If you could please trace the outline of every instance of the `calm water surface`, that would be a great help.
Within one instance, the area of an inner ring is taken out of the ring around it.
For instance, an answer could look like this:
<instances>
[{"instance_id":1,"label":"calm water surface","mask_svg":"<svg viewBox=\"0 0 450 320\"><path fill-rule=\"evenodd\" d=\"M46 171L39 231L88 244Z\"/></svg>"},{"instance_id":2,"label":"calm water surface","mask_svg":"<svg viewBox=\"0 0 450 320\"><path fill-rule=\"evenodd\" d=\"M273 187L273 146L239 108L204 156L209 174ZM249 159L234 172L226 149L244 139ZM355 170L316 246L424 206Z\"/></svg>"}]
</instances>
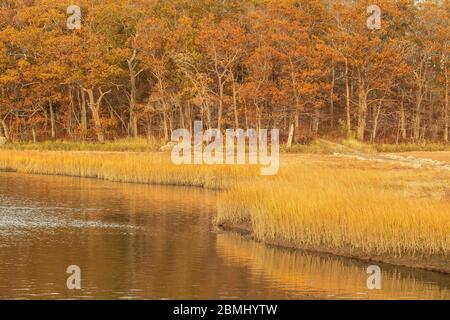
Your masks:
<instances>
[{"instance_id":1,"label":"calm water surface","mask_svg":"<svg viewBox=\"0 0 450 320\"><path fill-rule=\"evenodd\" d=\"M450 277L442 274L395 267L383 266L382 290L370 291L366 288L366 263L331 256L265 246L232 233L223 233L213 228L211 221L216 209L217 193L191 188L164 187L114 183L87 179L0 173L0 299L99 299L103 298L122 299L308 299L355 299L390 298L450 299ZM79 265L82 275L82 290L73 291L66 289L66 270L69 265Z\"/></svg>"}]
</instances>

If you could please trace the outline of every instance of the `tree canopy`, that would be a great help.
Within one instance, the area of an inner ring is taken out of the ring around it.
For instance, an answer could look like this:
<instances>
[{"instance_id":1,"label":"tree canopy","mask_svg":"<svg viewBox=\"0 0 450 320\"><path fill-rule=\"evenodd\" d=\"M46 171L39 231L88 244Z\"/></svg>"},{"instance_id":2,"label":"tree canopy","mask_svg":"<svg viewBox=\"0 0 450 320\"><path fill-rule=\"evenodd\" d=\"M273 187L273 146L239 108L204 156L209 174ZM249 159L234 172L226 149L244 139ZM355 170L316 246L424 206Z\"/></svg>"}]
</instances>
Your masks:
<instances>
[{"instance_id":1,"label":"tree canopy","mask_svg":"<svg viewBox=\"0 0 450 320\"><path fill-rule=\"evenodd\" d=\"M283 139L304 142L318 136L353 135L362 141L381 142L431 141L448 143L450 126L448 99L449 62L449 1L377 0L369 1L281 0L200 0L196 1L182 0L84 0L55 2L50 0L7 0L2 2L0 11L0 135L12 140L85 139L105 140L128 136L154 136L169 139L172 130L179 128L192 129L194 120L201 120L208 128L280 128ZM81 8L81 29L69 29L66 24L68 7L75 4ZM369 4L377 5L381 11L381 27L373 29L367 26Z\"/></svg>"}]
</instances>

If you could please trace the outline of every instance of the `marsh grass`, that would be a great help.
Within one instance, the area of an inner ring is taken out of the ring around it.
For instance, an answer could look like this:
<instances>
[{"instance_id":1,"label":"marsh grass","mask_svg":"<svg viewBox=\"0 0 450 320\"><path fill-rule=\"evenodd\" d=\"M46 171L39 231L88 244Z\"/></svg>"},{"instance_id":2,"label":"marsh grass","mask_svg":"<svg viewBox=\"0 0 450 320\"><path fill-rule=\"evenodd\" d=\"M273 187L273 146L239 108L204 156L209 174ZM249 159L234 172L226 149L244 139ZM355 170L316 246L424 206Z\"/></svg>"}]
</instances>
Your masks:
<instances>
[{"instance_id":1,"label":"marsh grass","mask_svg":"<svg viewBox=\"0 0 450 320\"><path fill-rule=\"evenodd\" d=\"M335 152L337 152L336 148L331 146L324 143L319 140L315 140L310 143L306 144L295 144L290 147L291 148L286 148L283 144L282 149L282 151L289 153L315 154L332 154Z\"/></svg>"},{"instance_id":2,"label":"marsh grass","mask_svg":"<svg viewBox=\"0 0 450 320\"><path fill-rule=\"evenodd\" d=\"M126 139L119 139L102 143L82 141L67 141L63 140L53 141L48 141L36 143L25 142L21 143L12 143L0 146L0 150L24 150L47 151L93 151L116 152L147 152L158 151L163 144L163 141L155 138L151 138L147 139L143 138L130 138Z\"/></svg>"},{"instance_id":3,"label":"marsh grass","mask_svg":"<svg viewBox=\"0 0 450 320\"><path fill-rule=\"evenodd\" d=\"M371 187L363 187L357 183L349 184L317 174L317 178L324 179L318 184L300 172L298 176L303 182L273 182L270 186L260 185L234 187L221 197L219 211L216 222L220 224L233 224L249 223L255 237L259 240L267 242L287 243L300 248L352 249L356 252L371 255L393 255L450 254L450 204L436 201L408 199Z\"/></svg>"},{"instance_id":4,"label":"marsh grass","mask_svg":"<svg viewBox=\"0 0 450 320\"><path fill-rule=\"evenodd\" d=\"M260 176L259 166L243 165L228 166L224 165L187 165L177 166L171 163L169 153L147 153L32 151L0 150L0 169L39 174L62 175L103 179L110 181L199 187L222 190L219 196L218 213L214 222L219 225L233 225L246 224L256 238L264 242L276 242L299 248L306 247L329 251L351 250L361 255L376 255L413 256L440 255L450 258L450 202L444 196L450 192L450 172L436 169L425 169L419 170L399 165L366 162L323 155L300 155L288 154L282 155L280 173L275 176Z\"/></svg>"},{"instance_id":5,"label":"marsh grass","mask_svg":"<svg viewBox=\"0 0 450 320\"><path fill-rule=\"evenodd\" d=\"M48 151L93 151L116 152L153 152L158 151L165 144L163 140L156 138L125 138L103 143L84 141L70 141L62 140L33 143L29 142L9 143L5 145L0 145L0 150L25 150ZM330 154L351 150L369 153L383 152L396 153L394 152L435 151L450 151L450 145L429 143L420 144L416 143L392 144L369 144L361 142L353 138L347 138L334 143L326 143L326 140L314 140L307 144L295 144L288 148L283 144L280 145L281 152L289 153L312 154ZM246 149L248 152L248 145Z\"/></svg>"},{"instance_id":6,"label":"marsh grass","mask_svg":"<svg viewBox=\"0 0 450 320\"><path fill-rule=\"evenodd\" d=\"M312 142L305 144L295 144L288 148L282 146L282 151L289 153L316 154L329 154L347 152L353 152L355 151L369 153L377 153L376 146L364 143L357 140L353 138L346 138L346 139L335 142L320 139L314 140Z\"/></svg>"},{"instance_id":7,"label":"marsh grass","mask_svg":"<svg viewBox=\"0 0 450 320\"><path fill-rule=\"evenodd\" d=\"M238 180L243 180L259 174L259 168L254 166L250 168L245 166L225 166L215 165L207 166L185 165L179 166L172 164L169 153L124 153L112 152L30 151L0 150L0 169L25 173L56 175L62 175L78 177L95 178L118 182L202 187L210 189L223 189L228 188Z\"/></svg>"},{"instance_id":8,"label":"marsh grass","mask_svg":"<svg viewBox=\"0 0 450 320\"><path fill-rule=\"evenodd\" d=\"M450 151L450 144L437 144L431 143L423 144L409 143L404 144L380 144L375 146L378 152L387 152L391 153L396 152L416 152L423 151L427 152L436 151Z\"/></svg>"},{"instance_id":9,"label":"marsh grass","mask_svg":"<svg viewBox=\"0 0 450 320\"><path fill-rule=\"evenodd\" d=\"M438 170L424 170L419 172L410 168L379 164L363 164L359 162L338 160L333 157L317 159L306 156L310 162L295 161L295 157L285 162L279 175L271 180L239 184L224 192L220 198L216 224L228 226L247 225L257 240L301 248L320 248L324 251L353 253L358 256L419 256L440 255L448 258L450 254L450 202L444 197L450 191L450 173Z\"/></svg>"},{"instance_id":10,"label":"marsh grass","mask_svg":"<svg viewBox=\"0 0 450 320\"><path fill-rule=\"evenodd\" d=\"M289 148L288 149L282 146L282 150L288 153L319 154L332 154L336 152L338 153L347 151L355 151L373 154L379 152L386 153L417 152L450 151L450 144L424 143L423 144L417 143L387 144L368 144L357 140L353 138L345 138L347 139L340 140L336 143L325 143L325 140L315 140L310 143L302 145L303 144L296 144Z\"/></svg>"}]
</instances>

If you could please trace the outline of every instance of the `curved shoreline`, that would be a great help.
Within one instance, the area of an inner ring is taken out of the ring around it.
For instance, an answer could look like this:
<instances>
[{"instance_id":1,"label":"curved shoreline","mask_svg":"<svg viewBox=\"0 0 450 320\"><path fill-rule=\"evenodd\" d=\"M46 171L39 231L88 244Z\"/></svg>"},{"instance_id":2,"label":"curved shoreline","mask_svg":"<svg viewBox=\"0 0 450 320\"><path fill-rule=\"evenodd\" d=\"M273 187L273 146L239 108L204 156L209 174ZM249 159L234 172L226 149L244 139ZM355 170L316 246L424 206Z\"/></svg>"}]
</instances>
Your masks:
<instances>
[{"instance_id":1,"label":"curved shoreline","mask_svg":"<svg viewBox=\"0 0 450 320\"><path fill-rule=\"evenodd\" d=\"M359 254L353 250L335 250L323 247L322 248L314 247L302 247L286 241L279 241L275 240L269 241L264 241L257 239L254 235L250 226L242 224L238 225L224 224L220 224L215 226L226 232L231 232L236 233L253 241L259 242L266 245L289 249L299 250L308 252L328 254L334 256L357 260L367 262L387 264L394 266L403 267L441 273L441 274L450 275L450 264L445 265L438 257L426 257L421 261L417 261L418 257L385 257L379 256L374 258L363 254ZM424 263L427 262L432 264Z\"/></svg>"}]
</instances>

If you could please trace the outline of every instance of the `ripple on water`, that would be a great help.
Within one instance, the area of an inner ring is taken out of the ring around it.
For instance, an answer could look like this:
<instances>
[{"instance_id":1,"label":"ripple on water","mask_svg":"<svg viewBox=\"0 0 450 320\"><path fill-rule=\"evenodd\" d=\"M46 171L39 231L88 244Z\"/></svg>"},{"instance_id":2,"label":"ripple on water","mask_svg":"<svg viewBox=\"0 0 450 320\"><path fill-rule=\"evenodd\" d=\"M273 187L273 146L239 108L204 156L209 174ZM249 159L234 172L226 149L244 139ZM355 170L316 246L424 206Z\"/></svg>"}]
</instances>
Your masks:
<instances>
[{"instance_id":1,"label":"ripple on water","mask_svg":"<svg viewBox=\"0 0 450 320\"><path fill-rule=\"evenodd\" d=\"M25 202L10 197L0 196L0 237L17 237L26 236L34 230L46 230L50 232L55 229L64 228L78 228L83 229L88 228L111 229L109 228L120 229L135 229L140 227L125 224L115 223L85 219L76 218L76 216L82 213L91 213L98 210L90 208L74 208L62 206L45 206L38 203L33 203L29 201ZM0 246L5 246L4 242Z\"/></svg>"}]
</instances>

